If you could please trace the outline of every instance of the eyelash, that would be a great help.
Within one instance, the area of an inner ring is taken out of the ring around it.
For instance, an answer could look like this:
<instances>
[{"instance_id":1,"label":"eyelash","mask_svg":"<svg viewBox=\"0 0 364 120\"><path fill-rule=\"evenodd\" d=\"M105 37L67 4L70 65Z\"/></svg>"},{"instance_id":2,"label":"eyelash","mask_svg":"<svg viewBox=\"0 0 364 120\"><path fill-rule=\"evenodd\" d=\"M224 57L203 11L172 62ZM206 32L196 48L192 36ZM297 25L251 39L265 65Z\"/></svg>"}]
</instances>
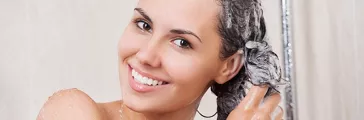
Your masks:
<instances>
[{"instance_id":1,"label":"eyelash","mask_svg":"<svg viewBox=\"0 0 364 120\"><path fill-rule=\"evenodd\" d=\"M189 41L183 38L177 38L172 41L173 43L174 44L181 48L186 49L192 49L192 47ZM184 41L188 43L184 43L188 45L184 46L181 45L182 46L178 45L176 45L178 44L174 42L177 40L181 40L180 45L181 43L182 44L181 42Z\"/></svg>"},{"instance_id":2,"label":"eyelash","mask_svg":"<svg viewBox=\"0 0 364 120\"><path fill-rule=\"evenodd\" d=\"M134 23L138 29L143 30L141 31L146 31L151 33L153 28L151 26L148 22L145 21L147 20L140 19L136 19L135 18ZM183 38L177 38L172 41L173 43L174 44L183 49L192 49L192 47L189 41ZM178 44L174 42L177 40L181 40L182 43L182 40L186 42L188 42L184 44L188 44L186 46L182 46L176 45ZM150 27L149 29L151 30L147 30L143 27L145 27L144 25L146 24ZM141 22L143 23L143 25L141 28L138 24Z\"/></svg>"},{"instance_id":3,"label":"eyelash","mask_svg":"<svg viewBox=\"0 0 364 120\"><path fill-rule=\"evenodd\" d=\"M145 26L140 27L138 24L138 23L143 22L144 26L146 23L150 28L150 30L152 30L152 28L150 24L144 20L142 19L136 19L135 18L134 23L136 26L138 28L143 31L151 32L153 31L146 30L144 29L146 28L142 28Z\"/></svg>"}]
</instances>

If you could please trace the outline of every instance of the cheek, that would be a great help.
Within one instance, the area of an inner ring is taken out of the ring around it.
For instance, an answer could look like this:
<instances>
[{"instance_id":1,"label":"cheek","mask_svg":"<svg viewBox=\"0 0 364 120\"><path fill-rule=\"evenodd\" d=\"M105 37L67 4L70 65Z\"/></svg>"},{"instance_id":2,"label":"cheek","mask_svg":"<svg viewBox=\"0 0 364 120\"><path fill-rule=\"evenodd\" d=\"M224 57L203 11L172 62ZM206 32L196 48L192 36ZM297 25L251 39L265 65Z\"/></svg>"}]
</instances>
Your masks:
<instances>
[{"instance_id":1,"label":"cheek","mask_svg":"<svg viewBox=\"0 0 364 120\"><path fill-rule=\"evenodd\" d=\"M215 68L211 67L207 62L204 62L204 59L200 58L190 58L184 57L186 58L175 56L170 55L170 57L167 57L171 60L166 60L166 65L167 63L169 67L168 72L178 85L178 86L183 87L187 87L193 89L201 89L201 90L205 89L210 82L213 78L213 76L215 73Z\"/></svg>"},{"instance_id":2,"label":"cheek","mask_svg":"<svg viewBox=\"0 0 364 120\"><path fill-rule=\"evenodd\" d=\"M212 80L214 75L216 74L215 69L210 69L208 68L213 68L202 58L191 58L191 56L188 57L179 55L175 53L173 54L175 55L169 55L171 56L165 58L165 62L164 63L166 70L172 79L173 79L174 85L173 89L170 92L172 96L173 101L176 101L181 104L186 105L193 103L195 103L204 93L207 89L209 84Z\"/></svg>"},{"instance_id":3,"label":"cheek","mask_svg":"<svg viewBox=\"0 0 364 120\"><path fill-rule=\"evenodd\" d=\"M132 27L131 29L130 24L125 30L119 41L118 46L118 50L120 62L125 62L126 59L131 56L135 55L137 52L142 46L144 42L147 38L147 36L144 36L139 34L135 32L133 32Z\"/></svg>"},{"instance_id":4,"label":"cheek","mask_svg":"<svg viewBox=\"0 0 364 120\"><path fill-rule=\"evenodd\" d=\"M127 85L122 83L128 79L128 67L126 63L126 61L134 56L139 50L143 45L146 38L146 36L141 35L133 30L133 28L129 25L124 31L120 39L119 38L118 48L119 66L119 76L121 85Z\"/></svg>"}]
</instances>

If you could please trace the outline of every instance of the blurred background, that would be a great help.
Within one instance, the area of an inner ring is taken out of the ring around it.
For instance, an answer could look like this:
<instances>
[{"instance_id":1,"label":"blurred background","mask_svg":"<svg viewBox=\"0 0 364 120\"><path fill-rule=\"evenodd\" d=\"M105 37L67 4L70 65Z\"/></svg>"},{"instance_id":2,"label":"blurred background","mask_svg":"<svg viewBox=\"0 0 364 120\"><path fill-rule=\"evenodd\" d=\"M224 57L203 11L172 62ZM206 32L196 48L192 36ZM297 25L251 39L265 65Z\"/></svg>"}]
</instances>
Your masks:
<instances>
[{"instance_id":1,"label":"blurred background","mask_svg":"<svg viewBox=\"0 0 364 120\"><path fill-rule=\"evenodd\" d=\"M121 99L121 92L119 87L117 62L117 43L133 12L137 0L0 0L0 120L34 120L43 104L53 93L59 90L69 88L77 88L87 93L97 102L106 102ZM364 72L364 0L294 0L291 7L292 11L293 43L294 43L295 83L298 116L299 120L357 120L361 119L360 113L364 113L364 86L363 76ZM270 39L274 49L283 61L282 50L281 9L280 0L262 0ZM216 111L215 96L209 92L204 96L199 111L206 115L213 115ZM197 114L195 120L206 120Z\"/></svg>"}]
</instances>

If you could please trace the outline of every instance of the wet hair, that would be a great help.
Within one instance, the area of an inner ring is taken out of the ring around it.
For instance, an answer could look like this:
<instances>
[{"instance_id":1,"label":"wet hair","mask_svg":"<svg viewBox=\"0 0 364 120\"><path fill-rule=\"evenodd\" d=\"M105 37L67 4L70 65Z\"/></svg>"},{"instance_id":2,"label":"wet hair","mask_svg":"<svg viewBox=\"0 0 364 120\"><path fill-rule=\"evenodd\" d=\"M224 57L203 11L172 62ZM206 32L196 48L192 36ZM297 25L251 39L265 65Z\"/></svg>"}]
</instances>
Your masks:
<instances>
[{"instance_id":1,"label":"wet hair","mask_svg":"<svg viewBox=\"0 0 364 120\"><path fill-rule=\"evenodd\" d=\"M223 84L213 83L211 90L217 97L217 110L218 120L225 120L229 114L241 101L247 95L247 83L255 85L269 85L269 89L266 96L274 92L277 92L277 83L280 82L281 76L281 72L277 55L273 52L271 47L268 42L266 32L265 19L264 21L262 6L260 0L219 0L219 2L222 7L221 12L219 15L219 19L218 30L222 40L221 46L220 57L221 59L225 59L236 53L239 49L243 50L243 57L244 61L242 69L240 69L239 73L230 80Z\"/></svg>"}]
</instances>

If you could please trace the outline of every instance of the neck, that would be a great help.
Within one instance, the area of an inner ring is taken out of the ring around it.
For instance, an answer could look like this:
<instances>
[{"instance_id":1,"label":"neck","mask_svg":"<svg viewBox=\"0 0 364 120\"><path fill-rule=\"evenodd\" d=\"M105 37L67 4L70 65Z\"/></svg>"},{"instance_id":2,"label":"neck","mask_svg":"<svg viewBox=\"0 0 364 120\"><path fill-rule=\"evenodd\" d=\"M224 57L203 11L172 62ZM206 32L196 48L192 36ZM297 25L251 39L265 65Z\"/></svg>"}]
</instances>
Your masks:
<instances>
[{"instance_id":1,"label":"neck","mask_svg":"<svg viewBox=\"0 0 364 120\"><path fill-rule=\"evenodd\" d=\"M173 120L193 120L196 113L197 108L200 101L199 100L195 103L193 103L183 108L176 111L164 113L141 113L134 111L130 109L126 106L122 106L122 120L171 120L169 119L173 118Z\"/></svg>"}]
</instances>

